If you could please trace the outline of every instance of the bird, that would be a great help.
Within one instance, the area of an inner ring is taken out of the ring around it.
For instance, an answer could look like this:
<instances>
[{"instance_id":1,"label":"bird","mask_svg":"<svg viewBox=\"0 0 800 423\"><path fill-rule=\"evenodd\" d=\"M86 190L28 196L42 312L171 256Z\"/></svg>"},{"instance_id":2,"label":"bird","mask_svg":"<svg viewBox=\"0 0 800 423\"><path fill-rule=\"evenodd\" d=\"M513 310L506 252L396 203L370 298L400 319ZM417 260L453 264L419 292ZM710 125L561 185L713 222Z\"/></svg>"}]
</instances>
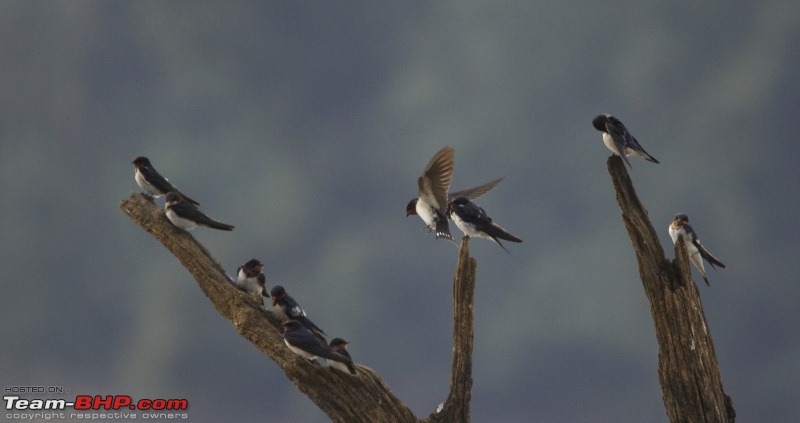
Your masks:
<instances>
[{"instance_id":1,"label":"bird","mask_svg":"<svg viewBox=\"0 0 800 423\"><path fill-rule=\"evenodd\" d=\"M620 120L613 116L606 114L600 114L593 119L592 124L596 130L603 132L603 141L606 147L614 153L622 157L628 166L631 167L629 162L627 156L633 155L645 159L654 163L660 162L649 154L641 147L636 139L631 134Z\"/></svg>"},{"instance_id":2,"label":"bird","mask_svg":"<svg viewBox=\"0 0 800 423\"><path fill-rule=\"evenodd\" d=\"M726 268L726 265L721 262L707 251L700 242L695 232L689 223L689 219L686 214L680 213L675 216L669 227L669 232L674 244L677 244L679 235L683 236L684 243L687 249L690 261L698 270L701 274L707 286L710 286L704 267L702 259L704 259L716 270L717 266L721 268Z\"/></svg>"},{"instance_id":3,"label":"bird","mask_svg":"<svg viewBox=\"0 0 800 423\"><path fill-rule=\"evenodd\" d=\"M343 364L352 376L358 374L352 361L349 357L336 352L327 344L318 338L300 322L296 320L288 320L283 323L284 329L283 335L285 343L291 351L307 359L312 360L318 357L338 363Z\"/></svg>"},{"instance_id":4,"label":"bird","mask_svg":"<svg viewBox=\"0 0 800 423\"><path fill-rule=\"evenodd\" d=\"M482 208L478 206L465 197L457 197L448 205L448 214L452 219L458 228L468 237L482 237L493 241L507 252L509 251L500 243L499 239L507 240L512 242L521 243L521 239L511 234L495 223L491 219Z\"/></svg>"},{"instance_id":5,"label":"bird","mask_svg":"<svg viewBox=\"0 0 800 423\"><path fill-rule=\"evenodd\" d=\"M345 347L350 343L341 338L337 337L330 341L331 350L351 360L352 359L349 353ZM340 362L334 361L330 361L329 364L332 367L343 372L347 372L351 370L347 366ZM356 374L354 371L352 374Z\"/></svg>"},{"instance_id":6,"label":"bird","mask_svg":"<svg viewBox=\"0 0 800 423\"><path fill-rule=\"evenodd\" d=\"M257 259L252 259L237 268L237 285L244 290L250 292L256 292L257 288L257 276L262 272L264 265L262 262Z\"/></svg>"},{"instance_id":7,"label":"bird","mask_svg":"<svg viewBox=\"0 0 800 423\"><path fill-rule=\"evenodd\" d=\"M271 289L270 294L274 311L283 321L290 320L295 320L299 322L317 337L324 342L326 334L308 318L306 313L292 297L286 293L285 288L280 285L276 285Z\"/></svg>"},{"instance_id":8,"label":"bird","mask_svg":"<svg viewBox=\"0 0 800 423\"><path fill-rule=\"evenodd\" d=\"M199 226L204 226L215 229L230 231L234 230L234 226L219 222L212 219L201 212L178 193L173 191L168 193L166 196L165 210L167 218L177 227L187 230L191 230Z\"/></svg>"},{"instance_id":9,"label":"bird","mask_svg":"<svg viewBox=\"0 0 800 423\"><path fill-rule=\"evenodd\" d=\"M236 282L238 287L242 290L251 294L255 294L259 296L259 298L264 296L269 297L269 295L265 289L265 277L262 272L264 265L263 263L256 259L251 259L237 269L237 278Z\"/></svg>"},{"instance_id":10,"label":"bird","mask_svg":"<svg viewBox=\"0 0 800 423\"><path fill-rule=\"evenodd\" d=\"M408 203L406 209L406 217L418 214L430 230L435 231L436 239L445 239L454 241L449 231L449 227L446 216L446 211L449 187L451 183L454 166L454 149L449 146L445 146L436 153L430 161L423 173L418 179L419 196Z\"/></svg>"},{"instance_id":11,"label":"bird","mask_svg":"<svg viewBox=\"0 0 800 423\"><path fill-rule=\"evenodd\" d=\"M149 195L156 198L171 192L177 192L190 203L194 205L199 205L199 203L182 193L165 178L155 170L148 158L143 156L139 156L132 161L135 171L135 180L140 187Z\"/></svg>"},{"instance_id":12,"label":"bird","mask_svg":"<svg viewBox=\"0 0 800 423\"><path fill-rule=\"evenodd\" d=\"M454 242L449 230L447 211L448 204L456 197L463 196L472 199L478 198L490 190L505 178L502 177L478 186L448 194L454 168L454 148L446 146L435 154L418 180L419 196L409 201L406 207L406 217L417 214L422 219L430 231L435 231L436 239L447 239Z\"/></svg>"}]
</instances>

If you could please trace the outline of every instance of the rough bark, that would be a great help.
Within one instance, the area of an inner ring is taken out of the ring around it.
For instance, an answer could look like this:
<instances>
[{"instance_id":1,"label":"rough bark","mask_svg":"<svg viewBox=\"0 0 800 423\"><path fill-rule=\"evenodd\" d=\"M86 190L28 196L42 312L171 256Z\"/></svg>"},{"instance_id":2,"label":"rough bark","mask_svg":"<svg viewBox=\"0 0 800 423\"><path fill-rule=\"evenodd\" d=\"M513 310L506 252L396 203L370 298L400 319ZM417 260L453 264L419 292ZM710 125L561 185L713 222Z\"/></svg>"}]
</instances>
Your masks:
<instances>
[{"instance_id":1,"label":"rough bark","mask_svg":"<svg viewBox=\"0 0 800 423\"><path fill-rule=\"evenodd\" d=\"M659 378L668 417L672 423L733 423L736 417L730 398L724 391L710 330L705 317L697 286L693 281L686 248L681 241L675 247L675 260L669 261L666 257L645 208L640 203L622 159L616 155L608 159L608 169L614 185L623 220L632 242L638 262L640 277L651 308L659 350Z\"/></svg>"},{"instance_id":2,"label":"rough bark","mask_svg":"<svg viewBox=\"0 0 800 423\"><path fill-rule=\"evenodd\" d=\"M450 385L451 391L443 405L432 413L424 422L432 423L439 422L462 422L466 423L470 421L470 407L472 379L471 375L474 328L474 299L476 262L474 258L469 257L468 237L463 237L461 244L458 263L453 282L454 326L453 336L454 342L453 348L454 352L451 368Z\"/></svg>"},{"instance_id":3,"label":"rough bark","mask_svg":"<svg viewBox=\"0 0 800 423\"><path fill-rule=\"evenodd\" d=\"M352 376L301 358L287 349L279 329L282 323L272 312L262 309L257 299L237 289L222 267L200 243L189 233L172 225L161 210L146 196L135 193L118 205L132 221L147 231L170 251L190 273L218 312L232 323L237 332L274 361L284 372L289 380L335 422L417 422L418 420L406 405L396 397L375 371L357 364L358 376ZM450 393L445 402L424 421L437 422L449 421L468 422L471 384L471 358L473 346L473 314L476 260L470 256L466 238L461 245L454 281L454 343Z\"/></svg>"}]
</instances>

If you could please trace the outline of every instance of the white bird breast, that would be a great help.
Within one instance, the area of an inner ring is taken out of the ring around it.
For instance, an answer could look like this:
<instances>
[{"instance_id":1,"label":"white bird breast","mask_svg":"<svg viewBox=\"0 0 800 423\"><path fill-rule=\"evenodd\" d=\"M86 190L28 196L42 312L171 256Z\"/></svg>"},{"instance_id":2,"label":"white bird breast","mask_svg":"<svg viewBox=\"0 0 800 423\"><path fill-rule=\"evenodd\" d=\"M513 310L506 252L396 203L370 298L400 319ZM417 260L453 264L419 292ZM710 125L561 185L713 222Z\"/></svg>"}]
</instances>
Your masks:
<instances>
[{"instance_id":1,"label":"white bird breast","mask_svg":"<svg viewBox=\"0 0 800 423\"><path fill-rule=\"evenodd\" d=\"M483 237L482 233L476 230L475 226L462 220L457 213L452 213L451 217L458 228L466 235L470 237Z\"/></svg>"},{"instance_id":2,"label":"white bird breast","mask_svg":"<svg viewBox=\"0 0 800 423\"><path fill-rule=\"evenodd\" d=\"M415 208L417 213L427 226L432 229L435 229L435 222L434 224L435 217L434 210L432 206L431 206L421 199L418 199Z\"/></svg>"},{"instance_id":3,"label":"white bird breast","mask_svg":"<svg viewBox=\"0 0 800 423\"><path fill-rule=\"evenodd\" d=\"M169 220L176 226L183 229L187 230L191 230L197 227L197 225L194 221L180 217L175 212L170 209L166 209L166 214Z\"/></svg>"},{"instance_id":4,"label":"white bird breast","mask_svg":"<svg viewBox=\"0 0 800 423\"><path fill-rule=\"evenodd\" d=\"M159 197L161 194L148 182L146 180L139 171L135 171L135 179L138 185L143 189L155 197Z\"/></svg>"}]
</instances>

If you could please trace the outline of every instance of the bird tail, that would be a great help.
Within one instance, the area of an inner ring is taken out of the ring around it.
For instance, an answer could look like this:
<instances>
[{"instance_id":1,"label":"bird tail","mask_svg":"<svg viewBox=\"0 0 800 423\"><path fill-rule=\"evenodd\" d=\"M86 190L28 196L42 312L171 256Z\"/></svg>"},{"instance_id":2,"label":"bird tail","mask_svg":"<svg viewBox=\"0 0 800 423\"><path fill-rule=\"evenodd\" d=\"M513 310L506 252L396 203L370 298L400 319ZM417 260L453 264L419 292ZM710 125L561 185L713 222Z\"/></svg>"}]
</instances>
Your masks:
<instances>
[{"instance_id":1,"label":"bird tail","mask_svg":"<svg viewBox=\"0 0 800 423\"><path fill-rule=\"evenodd\" d=\"M521 239L511 234L503 228L493 222L490 227L485 230L486 233L494 238L498 238L512 242L520 243L524 242Z\"/></svg>"},{"instance_id":2,"label":"bird tail","mask_svg":"<svg viewBox=\"0 0 800 423\"><path fill-rule=\"evenodd\" d=\"M211 220L211 221L207 222L207 226L211 228L220 230L231 231L235 228L234 226Z\"/></svg>"},{"instance_id":3,"label":"bird tail","mask_svg":"<svg viewBox=\"0 0 800 423\"><path fill-rule=\"evenodd\" d=\"M642 149L642 152L646 160L654 163L659 164L660 162L648 153Z\"/></svg>"},{"instance_id":4,"label":"bird tail","mask_svg":"<svg viewBox=\"0 0 800 423\"><path fill-rule=\"evenodd\" d=\"M702 254L691 254L689 258L692 263L697 269L700 273L704 280L706 285L710 287L710 284L707 278L707 275L704 268L702 260Z\"/></svg>"},{"instance_id":5,"label":"bird tail","mask_svg":"<svg viewBox=\"0 0 800 423\"><path fill-rule=\"evenodd\" d=\"M496 237L492 237L492 240L504 250L507 254L511 255L511 254L505 247Z\"/></svg>"},{"instance_id":6,"label":"bird tail","mask_svg":"<svg viewBox=\"0 0 800 423\"><path fill-rule=\"evenodd\" d=\"M717 266L721 268L726 268L726 265L724 264L712 255L704 248L699 248L700 255L716 270Z\"/></svg>"},{"instance_id":7,"label":"bird tail","mask_svg":"<svg viewBox=\"0 0 800 423\"><path fill-rule=\"evenodd\" d=\"M446 217L439 215L435 222L436 227L435 229L436 235L436 239L446 239L452 241L450 242L455 242L449 230L449 225Z\"/></svg>"},{"instance_id":8,"label":"bird tail","mask_svg":"<svg viewBox=\"0 0 800 423\"><path fill-rule=\"evenodd\" d=\"M625 163L626 165L627 163L628 168L632 169L632 167L629 160L628 161L627 155L623 153L624 154L619 154L619 157L621 157Z\"/></svg>"}]
</instances>

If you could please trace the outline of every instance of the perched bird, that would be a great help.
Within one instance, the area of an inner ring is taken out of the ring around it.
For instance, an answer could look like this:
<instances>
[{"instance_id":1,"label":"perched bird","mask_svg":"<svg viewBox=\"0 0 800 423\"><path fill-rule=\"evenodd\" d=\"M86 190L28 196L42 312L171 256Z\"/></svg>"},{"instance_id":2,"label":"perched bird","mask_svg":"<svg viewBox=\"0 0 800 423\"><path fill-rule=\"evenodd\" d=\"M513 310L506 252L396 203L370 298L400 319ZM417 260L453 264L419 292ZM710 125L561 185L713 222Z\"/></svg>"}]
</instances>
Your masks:
<instances>
[{"instance_id":1,"label":"perched bird","mask_svg":"<svg viewBox=\"0 0 800 423\"><path fill-rule=\"evenodd\" d=\"M199 203L182 193L165 178L158 173L152 165L147 157L139 156L131 162L135 169L135 179L138 185L148 194L155 197L159 197L170 192L177 192L188 202L195 205L199 205Z\"/></svg>"},{"instance_id":2,"label":"perched bird","mask_svg":"<svg viewBox=\"0 0 800 423\"><path fill-rule=\"evenodd\" d=\"M608 114L602 114L595 117L592 123L596 130L603 132L603 141L606 147L614 153L622 157L629 167L631 166L627 156L632 155L645 159L654 163L659 163L655 158L650 155L641 147L636 139L631 134L620 120Z\"/></svg>"},{"instance_id":3,"label":"perched bird","mask_svg":"<svg viewBox=\"0 0 800 423\"><path fill-rule=\"evenodd\" d=\"M283 321L290 320L295 320L299 322L317 337L324 342L326 334L308 318L306 313L292 297L286 293L285 289L280 285L276 285L271 289L270 294L272 301L274 311Z\"/></svg>"},{"instance_id":4,"label":"perched bird","mask_svg":"<svg viewBox=\"0 0 800 423\"><path fill-rule=\"evenodd\" d=\"M702 259L705 259L716 271L716 266L726 269L726 266L707 251L702 245L693 229L689 224L689 220L686 214L681 213L676 215L669 227L669 233L675 245L678 241L679 234L683 236L684 243L687 249L690 261L698 270L701 274L707 286L710 286L704 267Z\"/></svg>"},{"instance_id":5,"label":"perched bird","mask_svg":"<svg viewBox=\"0 0 800 423\"><path fill-rule=\"evenodd\" d=\"M199 226L204 226L216 229L230 231L234 229L234 226L215 221L204 214L182 196L175 192L169 192L166 197L165 209L168 219L177 227L187 230L191 230Z\"/></svg>"},{"instance_id":6,"label":"perched bird","mask_svg":"<svg viewBox=\"0 0 800 423\"><path fill-rule=\"evenodd\" d=\"M345 357L346 357L352 361L352 359L349 353L346 348L349 343L341 338L338 337L331 340L330 343L331 350ZM330 366L344 372L351 371L347 366L340 362L334 361L329 362ZM356 374L355 372L351 372L352 374Z\"/></svg>"},{"instance_id":7,"label":"perched bird","mask_svg":"<svg viewBox=\"0 0 800 423\"><path fill-rule=\"evenodd\" d=\"M263 263L256 259L251 259L237 269L237 285L240 289L249 293L258 295L260 297L264 296L269 297L269 295L265 289L265 277L262 272L264 265Z\"/></svg>"},{"instance_id":8,"label":"perched bird","mask_svg":"<svg viewBox=\"0 0 800 423\"><path fill-rule=\"evenodd\" d=\"M356 375L357 373L355 366L350 358L334 351L330 346L323 341L319 339L301 323L296 320L288 320L283 323L284 327L283 337L286 344L291 351L307 359L312 360L318 357L338 363L342 363L351 374Z\"/></svg>"},{"instance_id":9,"label":"perched bird","mask_svg":"<svg viewBox=\"0 0 800 423\"><path fill-rule=\"evenodd\" d=\"M476 187L448 194L454 168L454 151L452 147L446 146L437 152L428 164L422 175L418 180L419 196L409 201L406 207L406 217L418 214L430 231L435 231L437 240L443 238L453 241L447 220L447 208L450 201L459 196L474 199L478 198L490 190L505 178L499 178Z\"/></svg>"},{"instance_id":10,"label":"perched bird","mask_svg":"<svg viewBox=\"0 0 800 423\"><path fill-rule=\"evenodd\" d=\"M506 248L499 242L499 239L520 243L522 240L511 234L495 223L488 216L483 209L464 197L457 197L449 204L448 213L460 230L468 237L481 237L492 240L507 252Z\"/></svg>"},{"instance_id":11,"label":"perched bird","mask_svg":"<svg viewBox=\"0 0 800 423\"><path fill-rule=\"evenodd\" d=\"M261 272L264 268L264 263L262 263L256 259L251 259L237 269L236 270L236 284L244 291L246 291L252 294L258 293L260 295L264 290L264 285L259 286L258 281L258 275L262 274Z\"/></svg>"}]
</instances>

